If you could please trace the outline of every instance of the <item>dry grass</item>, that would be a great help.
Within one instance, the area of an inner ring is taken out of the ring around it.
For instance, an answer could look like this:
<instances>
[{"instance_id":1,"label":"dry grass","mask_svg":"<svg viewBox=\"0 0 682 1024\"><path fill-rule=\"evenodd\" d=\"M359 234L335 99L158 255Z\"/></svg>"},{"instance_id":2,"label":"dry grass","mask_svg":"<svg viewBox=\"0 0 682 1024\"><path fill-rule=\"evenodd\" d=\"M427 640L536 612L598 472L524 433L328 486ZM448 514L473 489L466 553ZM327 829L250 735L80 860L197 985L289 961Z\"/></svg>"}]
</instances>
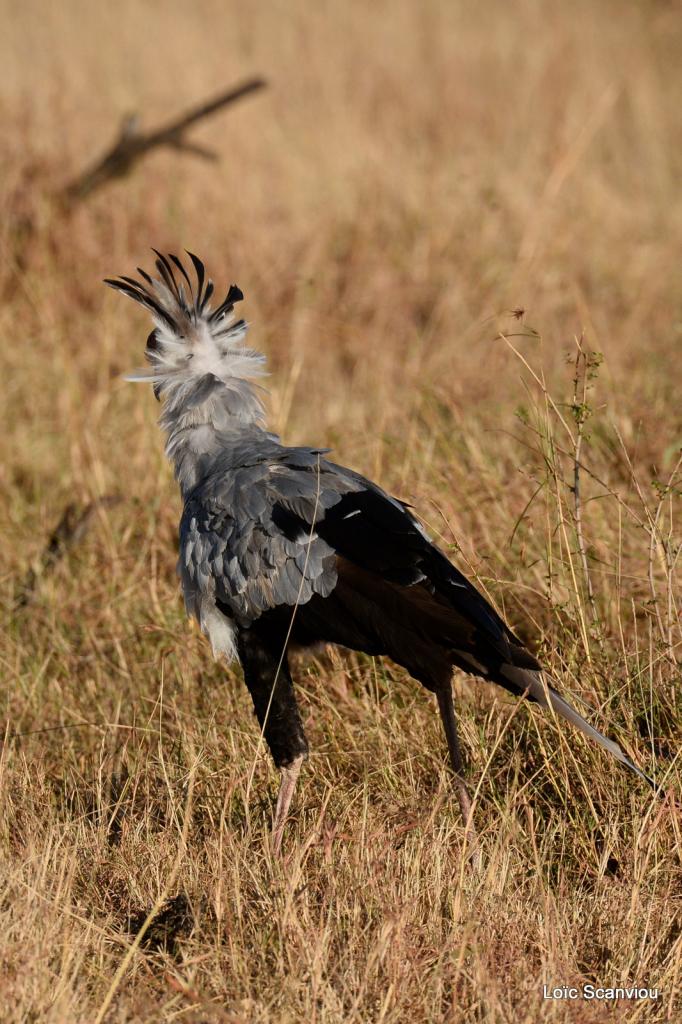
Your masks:
<instances>
[{"instance_id":1,"label":"dry grass","mask_svg":"<svg viewBox=\"0 0 682 1024\"><path fill-rule=\"evenodd\" d=\"M679 496L682 201L681 42L679 3L423 3L218 3L20 4L2 3L1 280L3 427L0 437L4 742L0 764L0 977L3 1022L124 1022L672 1021L680 1019L682 839L672 797L679 792ZM298 666L299 693L313 750L281 864L273 863L266 843L277 779L261 749L240 674L213 664L206 644L185 621L173 569L179 498L163 457L152 395L119 381L120 372L139 363L147 324L99 282L146 259L149 245L199 251L220 283L239 281L255 343L270 355L272 422L290 442L322 443L414 504L459 564L471 572L594 721L615 730L637 761L664 781L669 797L654 803L642 785L572 731L471 681L461 681L459 707L486 861L479 878L464 863L462 826L445 771L444 745L431 699L392 665L334 652ZM163 153L65 218L48 197L107 143L121 114L137 106L150 124L254 71L270 78L270 90L196 133L223 154L218 167ZM542 985L586 983L658 986L657 1002L545 1002ZM89 530L64 558L42 566L44 546L68 503L88 504L108 494L122 500L95 508ZM580 517L571 490L579 442ZM31 566L38 573L32 593L21 592Z\"/></svg>"}]
</instances>

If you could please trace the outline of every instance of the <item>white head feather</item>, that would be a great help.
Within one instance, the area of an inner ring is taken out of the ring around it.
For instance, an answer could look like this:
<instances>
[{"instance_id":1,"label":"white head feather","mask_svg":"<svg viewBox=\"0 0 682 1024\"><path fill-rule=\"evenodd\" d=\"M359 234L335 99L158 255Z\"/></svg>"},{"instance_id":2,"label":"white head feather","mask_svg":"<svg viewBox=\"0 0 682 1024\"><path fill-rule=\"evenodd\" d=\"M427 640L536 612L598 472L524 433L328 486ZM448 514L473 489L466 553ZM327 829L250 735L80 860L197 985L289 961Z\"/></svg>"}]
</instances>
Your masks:
<instances>
[{"instance_id":1,"label":"white head feather","mask_svg":"<svg viewBox=\"0 0 682 1024\"><path fill-rule=\"evenodd\" d=\"M244 297L236 285L231 286L224 301L213 311L209 303L213 290L213 281L206 280L203 263L192 254L188 254L195 267L196 281L194 287L181 262L174 256L165 257L157 252L156 266L161 277L153 278L138 268L144 284L127 277L106 280L106 284L122 292L149 310L156 328L148 340L146 354L150 367L134 371L126 375L127 380L154 384L163 395L167 385L183 386L210 375L230 387L236 379L248 380L265 374L264 355L244 346L248 324L243 320L235 320L233 305ZM185 280L177 281L172 263Z\"/></svg>"},{"instance_id":2,"label":"white head feather","mask_svg":"<svg viewBox=\"0 0 682 1024\"><path fill-rule=\"evenodd\" d=\"M164 400L160 424L167 434L166 452L175 465L176 474L184 491L191 487L206 466L206 458L218 457L226 448L228 434L260 426L264 418L263 405L251 379L265 375L265 356L245 346L247 323L243 320L234 320L234 304L244 298L241 290L233 284L222 303L213 310L209 304L214 284L206 279L203 263L189 252L196 275L194 284L177 256L163 256L154 249L159 277L153 278L138 267L143 282L125 276L104 282L142 305L151 313L154 329L147 340L146 357L150 366L125 375L127 380L153 383L156 397Z\"/></svg>"}]
</instances>

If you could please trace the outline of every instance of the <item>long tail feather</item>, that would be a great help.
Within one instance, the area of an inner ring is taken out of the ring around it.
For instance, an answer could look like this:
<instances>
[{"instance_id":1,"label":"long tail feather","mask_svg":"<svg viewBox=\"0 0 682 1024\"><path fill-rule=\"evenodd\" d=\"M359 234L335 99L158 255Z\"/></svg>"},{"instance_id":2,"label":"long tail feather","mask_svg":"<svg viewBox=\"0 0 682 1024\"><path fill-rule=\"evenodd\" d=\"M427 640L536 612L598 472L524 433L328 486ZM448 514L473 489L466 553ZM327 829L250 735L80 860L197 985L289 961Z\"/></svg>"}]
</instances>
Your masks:
<instances>
[{"instance_id":1,"label":"long tail feather","mask_svg":"<svg viewBox=\"0 0 682 1024\"><path fill-rule=\"evenodd\" d=\"M555 712L609 752L617 760L634 772L650 785L653 789L657 788L653 780L637 767L616 742L605 736L590 724L562 697L550 686L544 684L541 673L505 664L501 670L502 675L509 681L518 692L526 693L532 699L545 708L551 707Z\"/></svg>"}]
</instances>

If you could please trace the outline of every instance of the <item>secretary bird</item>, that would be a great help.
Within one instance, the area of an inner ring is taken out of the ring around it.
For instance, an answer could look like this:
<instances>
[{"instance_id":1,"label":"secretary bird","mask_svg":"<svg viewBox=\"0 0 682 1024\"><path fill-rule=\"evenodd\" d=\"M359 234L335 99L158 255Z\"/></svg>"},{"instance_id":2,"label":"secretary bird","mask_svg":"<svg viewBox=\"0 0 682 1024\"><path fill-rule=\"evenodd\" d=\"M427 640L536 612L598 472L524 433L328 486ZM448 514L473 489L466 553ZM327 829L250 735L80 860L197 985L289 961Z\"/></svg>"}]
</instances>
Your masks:
<instances>
[{"instance_id":1,"label":"secretary bird","mask_svg":"<svg viewBox=\"0 0 682 1024\"><path fill-rule=\"evenodd\" d=\"M254 380L264 374L264 356L245 346L246 322L234 318L234 306L244 295L234 284L214 310L209 304L214 289L199 258L188 252L196 280L176 256L156 253L157 279L138 268L141 281L124 276L104 282L147 308L155 325L145 345L149 367L127 375L127 380L151 383L163 405L160 420L184 504L180 527L178 570L187 610L210 640L215 656L239 657L261 730L281 775L273 829L273 849L279 854L285 822L308 746L287 660L290 647L332 643L374 655L388 655L436 695L465 824L471 825L471 803L465 782L451 689L453 667L484 678L559 714L653 786L616 743L596 730L549 685L538 662L485 599L434 544L407 506L361 475L328 460L328 449L286 446L264 428L264 410Z\"/></svg>"}]
</instances>

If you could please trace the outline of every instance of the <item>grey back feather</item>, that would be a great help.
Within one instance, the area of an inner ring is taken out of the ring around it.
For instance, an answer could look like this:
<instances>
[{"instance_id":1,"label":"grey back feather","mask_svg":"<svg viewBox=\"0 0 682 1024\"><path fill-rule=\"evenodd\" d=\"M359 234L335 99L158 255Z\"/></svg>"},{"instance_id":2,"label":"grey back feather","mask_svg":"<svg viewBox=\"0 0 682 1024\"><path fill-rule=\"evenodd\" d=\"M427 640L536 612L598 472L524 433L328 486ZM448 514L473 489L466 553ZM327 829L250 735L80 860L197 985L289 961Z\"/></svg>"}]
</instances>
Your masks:
<instances>
[{"instance_id":1,"label":"grey back feather","mask_svg":"<svg viewBox=\"0 0 682 1024\"><path fill-rule=\"evenodd\" d=\"M362 488L358 481L321 457L321 453L313 449L285 449L269 441L264 448L243 446L237 460L235 450L215 462L211 472L187 497L180 528L180 556L178 566L189 611L196 615L196 599L210 592L238 623L246 625L259 617L264 611L282 605L292 606L309 601L314 593L326 598L337 583L335 550L315 532L315 526L345 493ZM308 526L292 530L283 530L280 517L288 512Z\"/></svg>"}]
</instances>

